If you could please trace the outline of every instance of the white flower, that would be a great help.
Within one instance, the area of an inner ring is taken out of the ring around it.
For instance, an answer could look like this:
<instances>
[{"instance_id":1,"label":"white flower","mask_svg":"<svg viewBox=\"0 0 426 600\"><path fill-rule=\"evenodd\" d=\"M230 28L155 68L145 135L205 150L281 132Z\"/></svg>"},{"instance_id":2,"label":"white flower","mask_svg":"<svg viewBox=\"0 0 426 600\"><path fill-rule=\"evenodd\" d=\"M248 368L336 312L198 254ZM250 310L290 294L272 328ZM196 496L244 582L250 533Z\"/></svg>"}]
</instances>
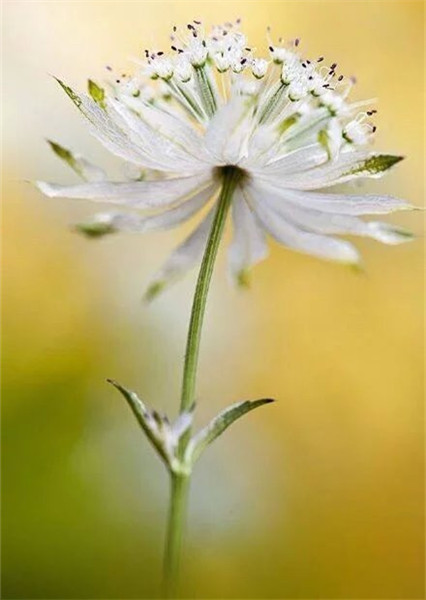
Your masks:
<instances>
[{"instance_id":1,"label":"white flower","mask_svg":"<svg viewBox=\"0 0 426 600\"><path fill-rule=\"evenodd\" d=\"M118 231L138 232L175 227L204 208L208 209L192 233L173 253L154 280L151 292L159 291L165 284L197 263L203 253L224 171L230 167L239 171L240 177L232 202L234 235L229 254L231 272L238 281L244 281L248 270L267 255L267 235L290 248L322 258L352 264L359 262L359 254L351 243L334 236L351 234L370 237L387 244L396 244L410 239L410 233L383 222L366 222L359 217L411 208L406 202L390 196L353 194L322 190L355 179L380 176L402 157L374 153L368 147L375 130L370 120L375 111L359 112L364 103L349 103L347 97L353 82L336 74L336 63L324 67L323 56L313 61L300 57L297 41L289 46L270 46L270 59L256 58L237 26L229 23L205 35L201 23L194 21L181 31L174 27L170 53L146 51L146 62L136 76L117 79L106 91L89 81L89 95L76 94L61 82L62 86L87 119L92 133L109 151L133 166L141 176L136 180L108 181L101 171L56 144L51 147L87 182L70 186L39 182L38 186L47 196L87 199L132 210L101 213L78 228L92 237Z\"/></svg>"}]
</instances>

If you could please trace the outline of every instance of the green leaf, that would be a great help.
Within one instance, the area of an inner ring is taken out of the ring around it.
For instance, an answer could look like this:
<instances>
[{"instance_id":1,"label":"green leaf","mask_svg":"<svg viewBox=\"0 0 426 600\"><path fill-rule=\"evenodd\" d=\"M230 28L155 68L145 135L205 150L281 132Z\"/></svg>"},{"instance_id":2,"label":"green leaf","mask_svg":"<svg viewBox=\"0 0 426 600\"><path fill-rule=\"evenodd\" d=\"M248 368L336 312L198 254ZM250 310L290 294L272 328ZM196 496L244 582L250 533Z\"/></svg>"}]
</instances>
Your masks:
<instances>
[{"instance_id":1,"label":"green leaf","mask_svg":"<svg viewBox=\"0 0 426 600\"><path fill-rule=\"evenodd\" d=\"M191 439L186 449L185 458L192 466L200 456L207 446L213 442L218 437L235 421L248 412L262 405L274 402L270 397L253 401L245 401L234 404L223 411L216 417L203 429Z\"/></svg>"},{"instance_id":2,"label":"green leaf","mask_svg":"<svg viewBox=\"0 0 426 600\"><path fill-rule=\"evenodd\" d=\"M367 173L373 176L375 175L379 175L389 169L393 166L405 158L402 156L390 155L386 155L375 155L371 156L364 161L360 163L355 167L347 172L347 174L358 174Z\"/></svg>"},{"instance_id":3,"label":"green leaf","mask_svg":"<svg viewBox=\"0 0 426 600\"><path fill-rule=\"evenodd\" d=\"M89 79L88 82L88 91L93 100L102 108L104 109L106 108L105 99L105 93L104 89L97 85L94 81Z\"/></svg>"},{"instance_id":4,"label":"green leaf","mask_svg":"<svg viewBox=\"0 0 426 600\"><path fill-rule=\"evenodd\" d=\"M161 443L155 436L147 423L147 421L150 415L148 410L135 392L128 390L112 379L107 379L107 382L111 384L122 394L139 424L146 435L160 456L166 464L167 468L170 466L169 459Z\"/></svg>"}]
</instances>

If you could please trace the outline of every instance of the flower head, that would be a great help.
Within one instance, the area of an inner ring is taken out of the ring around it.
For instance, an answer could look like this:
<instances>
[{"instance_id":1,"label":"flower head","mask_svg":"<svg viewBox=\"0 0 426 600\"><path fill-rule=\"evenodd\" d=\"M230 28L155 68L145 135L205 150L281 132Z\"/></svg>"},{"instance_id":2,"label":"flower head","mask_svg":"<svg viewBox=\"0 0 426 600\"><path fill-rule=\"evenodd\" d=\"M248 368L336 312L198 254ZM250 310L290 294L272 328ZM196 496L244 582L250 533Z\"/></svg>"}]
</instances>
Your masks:
<instances>
[{"instance_id":1,"label":"flower head","mask_svg":"<svg viewBox=\"0 0 426 600\"><path fill-rule=\"evenodd\" d=\"M93 237L120 231L138 232L175 227L208 206L199 224L185 241L175 250L154 280L150 290L151 296L197 262L205 246L224 170L232 167L240 172L239 182L232 201L234 234L229 253L230 271L238 281L245 281L248 270L267 255L267 234L287 247L322 258L352 264L359 262L358 252L352 244L335 236L348 235L367 236L387 244L398 244L412 237L404 230L380 221L365 221L359 217L412 208L405 202L392 196L351 194L322 190L355 179L380 176L402 157L372 152L370 146L376 129L371 120L376 111L363 102L351 103L348 97L355 80L337 74L337 63L327 64L323 57L310 60L301 55L298 41L274 44L268 31L269 57L257 57L236 22L215 27L207 34L201 22L193 21L182 29L173 27L169 52L146 50L138 71L134 76L120 75L104 88L89 80L89 94L77 94L60 81L63 88L87 119L92 133L109 151L125 161L128 177L123 181L109 181L101 170L56 144L51 143L53 150L87 182L71 186L39 182L38 186L48 196L86 199L119 206L121 210L97 214L89 221L78 226L79 230Z\"/></svg>"}]
</instances>

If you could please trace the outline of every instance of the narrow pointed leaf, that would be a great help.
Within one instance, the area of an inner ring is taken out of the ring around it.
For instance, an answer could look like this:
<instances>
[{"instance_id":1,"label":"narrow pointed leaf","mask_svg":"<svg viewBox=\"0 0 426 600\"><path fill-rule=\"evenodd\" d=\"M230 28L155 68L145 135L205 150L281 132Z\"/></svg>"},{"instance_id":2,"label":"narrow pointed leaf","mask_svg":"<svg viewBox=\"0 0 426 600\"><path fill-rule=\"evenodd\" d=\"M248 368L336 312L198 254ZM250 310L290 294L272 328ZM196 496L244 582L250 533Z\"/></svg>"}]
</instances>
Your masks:
<instances>
[{"instance_id":1,"label":"narrow pointed leaf","mask_svg":"<svg viewBox=\"0 0 426 600\"><path fill-rule=\"evenodd\" d=\"M115 381L107 378L107 382L111 384L122 394L142 429L160 456L169 468L169 460L164 449L157 438L153 434L147 422L149 415L148 410L135 392L128 390Z\"/></svg>"},{"instance_id":2,"label":"narrow pointed leaf","mask_svg":"<svg viewBox=\"0 0 426 600\"><path fill-rule=\"evenodd\" d=\"M262 405L274 402L270 397L253 401L245 401L234 404L223 411L216 417L204 428L192 438L188 445L186 452L186 459L192 466L209 444L210 444L218 437L236 420L248 412Z\"/></svg>"}]
</instances>

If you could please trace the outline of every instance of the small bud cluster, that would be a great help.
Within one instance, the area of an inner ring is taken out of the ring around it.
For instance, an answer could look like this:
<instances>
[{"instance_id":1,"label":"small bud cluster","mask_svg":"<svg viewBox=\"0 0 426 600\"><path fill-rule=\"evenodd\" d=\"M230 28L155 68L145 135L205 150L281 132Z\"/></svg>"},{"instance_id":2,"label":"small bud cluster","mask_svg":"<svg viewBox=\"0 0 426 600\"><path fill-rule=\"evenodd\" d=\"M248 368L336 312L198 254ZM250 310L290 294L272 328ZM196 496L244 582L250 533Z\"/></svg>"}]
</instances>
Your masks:
<instances>
[{"instance_id":1,"label":"small bud cluster","mask_svg":"<svg viewBox=\"0 0 426 600\"><path fill-rule=\"evenodd\" d=\"M295 122L302 115L325 109L329 117L329 138L338 136L337 148L344 144L362 145L368 143L376 128L369 119L376 111L355 112L356 105L348 103L347 97L356 80L337 74L337 63L333 62L327 65L323 56L311 60L300 56L300 38L285 43L281 37L277 44L272 41L269 27L267 34L269 58L255 56L255 49L249 46L246 37L239 29L240 20L213 27L207 34L200 20L194 20L182 28L174 27L170 39L171 43L169 51L145 49L142 72L133 78L123 74L117 77L113 85L114 93L137 112L138 103L164 103L172 99L202 125L207 125L214 112L234 95L252 96L255 100L257 108L254 112L254 122L276 124ZM337 134L336 119L340 128Z\"/></svg>"}]
</instances>

